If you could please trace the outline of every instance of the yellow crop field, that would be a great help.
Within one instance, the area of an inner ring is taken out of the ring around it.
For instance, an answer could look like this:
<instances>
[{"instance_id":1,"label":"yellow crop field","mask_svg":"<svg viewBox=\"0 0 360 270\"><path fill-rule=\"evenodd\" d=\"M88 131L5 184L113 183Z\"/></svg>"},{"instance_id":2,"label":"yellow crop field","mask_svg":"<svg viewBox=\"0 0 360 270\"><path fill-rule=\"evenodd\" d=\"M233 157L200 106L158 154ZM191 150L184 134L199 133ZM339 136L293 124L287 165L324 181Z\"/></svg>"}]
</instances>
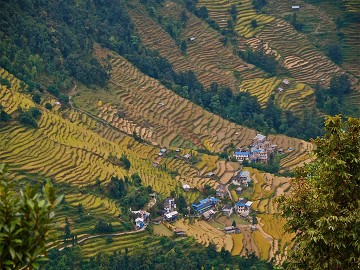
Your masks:
<instances>
[{"instance_id":1,"label":"yellow crop field","mask_svg":"<svg viewBox=\"0 0 360 270\"><path fill-rule=\"evenodd\" d=\"M235 28L236 32L246 38L252 37L261 31L265 25L275 20L274 17L262 14L256 12L250 0L245 0L240 2L232 0L230 1L218 0L214 1L210 0L198 0L198 7L204 6L208 9L210 17L216 21L221 27L226 27L226 21L231 18L228 11L232 5L236 5L238 13L237 15L237 19L235 23ZM257 22L258 26L255 28L252 27L251 22L254 18Z\"/></svg>"},{"instance_id":2,"label":"yellow crop field","mask_svg":"<svg viewBox=\"0 0 360 270\"><path fill-rule=\"evenodd\" d=\"M240 232L240 234L232 234L231 236L233 240L233 248L231 252L231 253L234 257L236 255L240 255L240 254L243 248L243 236Z\"/></svg>"},{"instance_id":3,"label":"yellow crop field","mask_svg":"<svg viewBox=\"0 0 360 270\"><path fill-rule=\"evenodd\" d=\"M223 246L227 250L231 251L233 247L233 241L230 235L226 234L222 231L213 227L205 221L199 220L195 220L191 225L189 220L178 220L172 224L173 227L177 227L185 230L188 236L193 236L196 241L206 246L212 242L216 244L219 251Z\"/></svg>"},{"instance_id":4,"label":"yellow crop field","mask_svg":"<svg viewBox=\"0 0 360 270\"><path fill-rule=\"evenodd\" d=\"M269 253L271 245L270 244L263 236L259 231L254 231L253 230L252 235L255 241L255 243L259 250L260 254L260 258L267 260L269 257Z\"/></svg>"}]
</instances>

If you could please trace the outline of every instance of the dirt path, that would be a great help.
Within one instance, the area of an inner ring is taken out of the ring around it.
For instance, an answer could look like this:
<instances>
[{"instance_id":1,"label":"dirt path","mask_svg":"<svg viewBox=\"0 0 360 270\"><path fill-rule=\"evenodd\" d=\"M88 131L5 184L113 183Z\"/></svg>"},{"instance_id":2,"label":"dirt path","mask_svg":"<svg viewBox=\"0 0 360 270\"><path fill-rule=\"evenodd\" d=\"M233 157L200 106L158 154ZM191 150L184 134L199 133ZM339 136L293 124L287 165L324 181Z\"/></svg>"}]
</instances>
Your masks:
<instances>
[{"instance_id":1,"label":"dirt path","mask_svg":"<svg viewBox=\"0 0 360 270\"><path fill-rule=\"evenodd\" d=\"M248 252L249 253L253 252L257 255L256 256L260 257L260 253L251 234L251 229L247 226L241 227L239 225L242 235L243 233L243 248L240 254L242 256L246 256Z\"/></svg>"}]
</instances>

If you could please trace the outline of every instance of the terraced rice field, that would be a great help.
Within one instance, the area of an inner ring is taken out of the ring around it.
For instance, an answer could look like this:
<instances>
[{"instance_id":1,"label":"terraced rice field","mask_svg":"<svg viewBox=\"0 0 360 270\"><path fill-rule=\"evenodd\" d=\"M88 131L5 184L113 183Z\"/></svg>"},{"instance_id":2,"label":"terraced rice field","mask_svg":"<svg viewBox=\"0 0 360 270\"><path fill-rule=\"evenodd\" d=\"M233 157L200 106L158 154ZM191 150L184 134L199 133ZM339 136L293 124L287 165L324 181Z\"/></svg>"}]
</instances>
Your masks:
<instances>
[{"instance_id":1,"label":"terraced rice field","mask_svg":"<svg viewBox=\"0 0 360 270\"><path fill-rule=\"evenodd\" d=\"M241 251L242 251L244 246L243 243L243 234L232 234L231 236L233 240L233 248L231 252L231 253L233 256L240 255Z\"/></svg>"},{"instance_id":2,"label":"terraced rice field","mask_svg":"<svg viewBox=\"0 0 360 270\"><path fill-rule=\"evenodd\" d=\"M195 148L204 148L211 149L216 152L220 151L232 142L237 147L250 144L257 132L235 124L221 118L178 96L155 80L143 74L123 58L111 52L97 46L98 55L111 55L112 72L110 82L111 86L110 91L113 95L113 103L104 105L112 109L99 114L100 118L107 120L111 125L120 127L119 122L124 120L114 117L114 104L121 104L126 120L135 124L141 134L145 134L145 139L156 145L169 148L175 140L178 147L182 148L182 142L185 149L191 143ZM298 165L308 159L308 150L312 149L311 144L301 140L278 135L269 137L273 144L277 144L279 148L286 149L291 146L294 150L282 162L285 168ZM101 99L102 92L98 90L97 94L92 93L91 96L85 92L76 97L77 100L94 100L94 106L98 106L97 101ZM134 129L122 129L128 133Z\"/></svg>"},{"instance_id":3,"label":"terraced rice field","mask_svg":"<svg viewBox=\"0 0 360 270\"><path fill-rule=\"evenodd\" d=\"M254 192L249 200L253 201L252 209L258 212L258 220L257 231L252 232L250 236L248 235L244 242L248 245L253 240L261 258L268 259L274 258L277 263L281 263L285 257L289 243L293 236L285 232L283 227L285 224L285 220L277 216L278 210L278 206L275 200L276 197L289 193L291 186L289 178L275 176L268 173L262 173L255 169L249 168L244 168L250 172L254 183Z\"/></svg>"},{"instance_id":4,"label":"terraced rice field","mask_svg":"<svg viewBox=\"0 0 360 270\"><path fill-rule=\"evenodd\" d=\"M239 1L231 0L215 0L217 1L209 0L199 0L198 3L198 7L204 6L208 9L210 18L214 20L218 23L220 27L227 27L227 20L230 19L230 14L228 10L230 9L231 5L236 5L238 13L237 18L235 25L235 31L239 34L247 38L253 37L256 33L260 32L265 25L271 22L275 19L274 17L262 14L256 12L250 0ZM258 26L255 28L252 27L251 22L254 18L257 22Z\"/></svg>"},{"instance_id":5,"label":"terraced rice field","mask_svg":"<svg viewBox=\"0 0 360 270\"><path fill-rule=\"evenodd\" d=\"M191 225L189 220L179 220L174 223L170 226L180 228L186 232L188 236L194 236L195 240L203 245L208 246L212 242L216 244L219 251L223 246L227 250L231 251L233 247L233 243L232 239L230 235L226 234L222 231L213 227L208 223L204 221L200 220L195 220Z\"/></svg>"},{"instance_id":6,"label":"terraced rice field","mask_svg":"<svg viewBox=\"0 0 360 270\"><path fill-rule=\"evenodd\" d=\"M196 73L198 78L206 87L210 86L212 82L216 82L221 85L227 85L235 89L236 85L236 79L234 75L234 71L240 72L242 78L252 78L262 75L262 72L255 68L250 64L244 63L239 57L235 56L231 47L225 47L220 41L221 35L207 24L192 14L187 13L189 20L185 28L181 34L181 39L186 40L194 37L194 41L188 41L188 47L186 55L182 54L174 40L155 22L145 14L145 12L139 9L129 9L129 12L140 36L145 45L151 48L159 51L162 56L166 57L177 71L181 71L192 70ZM181 11L184 9L173 2L168 1L164 6L163 12L165 16L170 16L174 18L180 17Z\"/></svg>"},{"instance_id":7,"label":"terraced rice field","mask_svg":"<svg viewBox=\"0 0 360 270\"><path fill-rule=\"evenodd\" d=\"M299 83L294 86L289 88L284 87L284 90L281 92L277 91L277 93L275 96L275 101L281 109L285 110L289 110L295 113L299 114L303 113L305 109L315 108L315 98L314 91L311 87L303 83Z\"/></svg>"},{"instance_id":8,"label":"terraced rice field","mask_svg":"<svg viewBox=\"0 0 360 270\"><path fill-rule=\"evenodd\" d=\"M281 54L282 58L282 62L286 68L290 71L292 75L298 82L314 84L318 81L322 81L326 83L329 83L332 76L343 72L339 67L334 64L320 52L308 41L306 36L297 32L286 22L280 19L277 19L266 26L263 29L257 36L260 39L264 41Z\"/></svg>"},{"instance_id":9,"label":"terraced rice field","mask_svg":"<svg viewBox=\"0 0 360 270\"><path fill-rule=\"evenodd\" d=\"M267 260L269 257L270 248L270 244L263 236L259 231L255 231L251 233L255 241L255 243L258 248L260 252L260 258L265 259Z\"/></svg>"},{"instance_id":10,"label":"terraced rice field","mask_svg":"<svg viewBox=\"0 0 360 270\"><path fill-rule=\"evenodd\" d=\"M153 167L150 162L148 154L154 151L153 147L138 144L126 136L118 137L116 143L105 139L90 129L87 124L94 125L87 117L75 112L70 112L70 119L64 119L59 114L41 108L42 116L38 123L39 127L33 130L21 126L16 123L0 128L1 139L0 144L0 158L1 162L18 165L14 167L10 167L10 171L24 170L29 173L37 173L52 178L58 182L65 182L78 186L82 186L94 183L96 178L106 182L114 175L120 177L137 172L142 178L145 185L151 184L158 192L167 194L177 186L177 181L165 172ZM2 88L0 94L4 97L4 92L9 93L1 100L5 110L10 111L18 101L17 97L20 96L23 103L34 105L26 96L19 92ZM108 159L109 155L116 155L120 157L122 153L127 155L132 165L129 172L111 163ZM78 120L80 117L85 123Z\"/></svg>"},{"instance_id":11,"label":"terraced rice field","mask_svg":"<svg viewBox=\"0 0 360 270\"><path fill-rule=\"evenodd\" d=\"M117 206L114 200L108 199L110 198L104 197L104 198L90 194L74 193L70 194L66 194L65 199L71 206L76 207L80 202L88 214L101 216L104 215L109 215L115 217L119 216L121 210Z\"/></svg>"},{"instance_id":12,"label":"terraced rice field","mask_svg":"<svg viewBox=\"0 0 360 270\"><path fill-rule=\"evenodd\" d=\"M4 85L0 85L1 88L0 93L0 105L2 105L3 106L6 113L10 114L17 110L19 106L25 110L30 108L31 107L35 106L33 101L29 98L19 93L21 80L19 80L11 74L6 71L5 69L1 68L0 69L0 77L3 78L8 79L11 85L11 88L9 89Z\"/></svg>"},{"instance_id":13,"label":"terraced rice field","mask_svg":"<svg viewBox=\"0 0 360 270\"><path fill-rule=\"evenodd\" d=\"M256 134L254 130L239 126L232 123L204 110L200 107L178 96L155 80L141 73L123 58L114 54L111 62L113 67L110 82L114 100L114 104L121 103L126 113L127 120L132 121L138 124L146 122L146 127L153 132L145 138L155 144L170 148L171 142L180 137L183 142L190 141L196 147L204 148L204 146L211 147L216 151L223 149L226 145L233 143L236 145L247 145ZM109 121L112 125L116 125L117 118L111 119L106 112L98 116ZM87 98L86 94L77 97L77 99L82 99ZM145 126L141 124L141 129ZM100 98L101 92L98 92Z\"/></svg>"},{"instance_id":14,"label":"terraced rice field","mask_svg":"<svg viewBox=\"0 0 360 270\"><path fill-rule=\"evenodd\" d=\"M269 98L271 94L276 93L276 90L282 80L275 77L271 77L273 78L258 79L246 80L242 82L239 90L242 92L248 92L252 95L257 97L258 100L262 107L265 107Z\"/></svg>"},{"instance_id":15,"label":"terraced rice field","mask_svg":"<svg viewBox=\"0 0 360 270\"><path fill-rule=\"evenodd\" d=\"M160 244L158 238L153 237L146 232L141 232L127 235L115 236L111 236L113 243L107 243L107 237L102 237L90 239L82 243L81 244L82 249L81 249L84 256L89 258L94 256L101 251L105 253L111 253L114 251L118 251L124 253L126 248L128 248L130 254L138 252L144 248L151 249L149 250L159 248Z\"/></svg>"}]
</instances>

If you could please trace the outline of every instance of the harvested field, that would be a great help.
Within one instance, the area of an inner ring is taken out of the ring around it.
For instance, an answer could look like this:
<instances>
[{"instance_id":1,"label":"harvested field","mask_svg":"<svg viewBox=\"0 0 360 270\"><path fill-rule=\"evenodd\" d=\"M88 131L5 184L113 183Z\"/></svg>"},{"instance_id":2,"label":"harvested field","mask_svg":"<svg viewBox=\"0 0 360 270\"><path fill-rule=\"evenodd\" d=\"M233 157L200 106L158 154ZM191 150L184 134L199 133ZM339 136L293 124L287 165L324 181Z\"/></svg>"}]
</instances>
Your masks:
<instances>
[{"instance_id":1,"label":"harvested field","mask_svg":"<svg viewBox=\"0 0 360 270\"><path fill-rule=\"evenodd\" d=\"M319 51L308 41L306 36L297 32L286 22L277 18L276 20L266 25L262 31L256 36L260 39L270 44L271 47L280 53L283 57L283 64L288 68L292 75L296 80L298 82L314 84L318 81L322 81L326 83L329 83L332 76L343 72L340 68L331 62L324 54Z\"/></svg>"},{"instance_id":2,"label":"harvested field","mask_svg":"<svg viewBox=\"0 0 360 270\"><path fill-rule=\"evenodd\" d=\"M186 232L188 236L193 236L196 241L206 246L213 241L217 246L218 251L223 247L227 250L231 251L233 247L233 243L232 239L230 235L226 234L222 231L215 228L206 222L201 220L194 220L193 223L190 223L189 220L179 220L172 224L172 227L176 227L180 228Z\"/></svg>"},{"instance_id":3,"label":"harvested field","mask_svg":"<svg viewBox=\"0 0 360 270\"><path fill-rule=\"evenodd\" d=\"M253 230L252 235L259 250L260 254L260 258L267 260L269 257L270 248L270 244L263 236L259 231L254 231Z\"/></svg>"},{"instance_id":4,"label":"harvested field","mask_svg":"<svg viewBox=\"0 0 360 270\"><path fill-rule=\"evenodd\" d=\"M141 73L132 65L123 58L115 54L96 46L97 54L104 55L104 51L111 56L112 71L110 80L111 86L110 90L113 94L114 104L122 104L122 109L125 113L125 117L128 122L134 123L139 130L147 129L153 132L144 131L145 138L154 144L163 146L169 148L175 140L177 147L183 148L182 143L187 144L190 142L194 147L205 148L211 147L215 152L220 151L232 142L236 147L247 145L252 142L252 138L256 135L255 131L235 124L223 119L218 116L208 112L201 108L178 96L171 91L167 89L155 80ZM300 163L307 159L307 150L311 148L310 144L300 140L280 135L278 136L270 136L270 140L280 148L290 147L294 147L294 153L300 157ZM122 121L113 116L113 109L111 109L111 114L109 110L104 111L100 116L103 119L109 120L111 125L116 126L118 121ZM287 163L291 161L290 168L298 164L291 152L290 155L283 162L285 168L289 167ZM75 97L78 99L88 99L87 94L83 93ZM114 108L113 104L105 105L109 108ZM90 97L96 100L100 100L93 95ZM96 93L101 96L101 90ZM129 132L133 129L128 130L124 132ZM97 102L94 106L98 106Z\"/></svg>"},{"instance_id":5,"label":"harvested field","mask_svg":"<svg viewBox=\"0 0 360 270\"><path fill-rule=\"evenodd\" d=\"M220 41L221 35L215 30L210 27L207 23L202 21L191 13L187 13L189 20L182 31L181 36L181 40L188 40L186 55L180 51L176 43L164 29L156 22L147 16L145 11L139 8L128 10L145 45L155 50L158 50L162 56L166 57L177 71L193 70L197 75L199 79L206 87L210 86L212 82L216 82L221 85L227 85L234 89L236 84L236 79L234 75L234 71L240 72L241 76L245 78L252 78L262 75L262 72L235 56L231 47L224 46ZM173 18L179 18L183 8L174 2L167 1L162 11L164 17L169 16ZM195 38L190 42L190 38Z\"/></svg>"}]
</instances>

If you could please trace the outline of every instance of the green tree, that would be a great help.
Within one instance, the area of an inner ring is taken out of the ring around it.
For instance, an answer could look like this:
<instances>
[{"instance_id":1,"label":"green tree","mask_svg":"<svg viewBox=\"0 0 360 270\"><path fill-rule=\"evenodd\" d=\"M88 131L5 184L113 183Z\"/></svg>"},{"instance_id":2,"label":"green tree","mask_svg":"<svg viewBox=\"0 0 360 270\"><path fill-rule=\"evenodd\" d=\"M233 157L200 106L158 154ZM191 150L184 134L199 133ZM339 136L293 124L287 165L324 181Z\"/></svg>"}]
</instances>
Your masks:
<instances>
[{"instance_id":1,"label":"green tree","mask_svg":"<svg viewBox=\"0 0 360 270\"><path fill-rule=\"evenodd\" d=\"M256 28L258 25L256 18L255 20L254 18L251 22L251 26L254 28Z\"/></svg>"},{"instance_id":2,"label":"green tree","mask_svg":"<svg viewBox=\"0 0 360 270\"><path fill-rule=\"evenodd\" d=\"M71 237L71 233L70 222L69 223L67 216L65 219L64 235L65 239L67 239Z\"/></svg>"},{"instance_id":3,"label":"green tree","mask_svg":"<svg viewBox=\"0 0 360 270\"><path fill-rule=\"evenodd\" d=\"M40 104L41 100L41 96L38 94L34 94L32 97L32 99L35 103Z\"/></svg>"},{"instance_id":4,"label":"green tree","mask_svg":"<svg viewBox=\"0 0 360 270\"><path fill-rule=\"evenodd\" d=\"M25 190L20 190L15 181L10 181L6 173L6 167L2 164L0 167L0 269L38 269L40 260L41 262L47 259L41 255L45 255L46 250L45 243L45 239L51 227L50 225L54 218L55 213L53 211L54 207L61 202L63 196L56 197L55 191L50 181L47 181L46 185L40 191L38 186L32 187L26 186Z\"/></svg>"},{"instance_id":5,"label":"green tree","mask_svg":"<svg viewBox=\"0 0 360 270\"><path fill-rule=\"evenodd\" d=\"M325 134L323 138L317 138L314 142L316 146L315 154L316 158L313 162L297 169L295 178L292 184L293 189L289 198L284 197L280 199L282 214L287 220L287 227L289 231L296 233L294 240L295 246L288 259L287 269L357 269L360 256L360 143L360 119L350 118L346 121L342 120L341 116L326 117L325 124Z\"/></svg>"},{"instance_id":6,"label":"green tree","mask_svg":"<svg viewBox=\"0 0 360 270\"><path fill-rule=\"evenodd\" d=\"M198 15L199 17L204 19L208 18L208 11L206 7L205 6L201 6L203 7L200 7L198 11Z\"/></svg>"},{"instance_id":7,"label":"green tree","mask_svg":"<svg viewBox=\"0 0 360 270\"><path fill-rule=\"evenodd\" d=\"M50 110L54 107L49 103L48 102L45 104L45 108L49 110Z\"/></svg>"},{"instance_id":8,"label":"green tree","mask_svg":"<svg viewBox=\"0 0 360 270\"><path fill-rule=\"evenodd\" d=\"M131 164L129 160L125 154L123 154L120 159L121 162L123 167L127 170L130 169L131 165Z\"/></svg>"}]
</instances>

